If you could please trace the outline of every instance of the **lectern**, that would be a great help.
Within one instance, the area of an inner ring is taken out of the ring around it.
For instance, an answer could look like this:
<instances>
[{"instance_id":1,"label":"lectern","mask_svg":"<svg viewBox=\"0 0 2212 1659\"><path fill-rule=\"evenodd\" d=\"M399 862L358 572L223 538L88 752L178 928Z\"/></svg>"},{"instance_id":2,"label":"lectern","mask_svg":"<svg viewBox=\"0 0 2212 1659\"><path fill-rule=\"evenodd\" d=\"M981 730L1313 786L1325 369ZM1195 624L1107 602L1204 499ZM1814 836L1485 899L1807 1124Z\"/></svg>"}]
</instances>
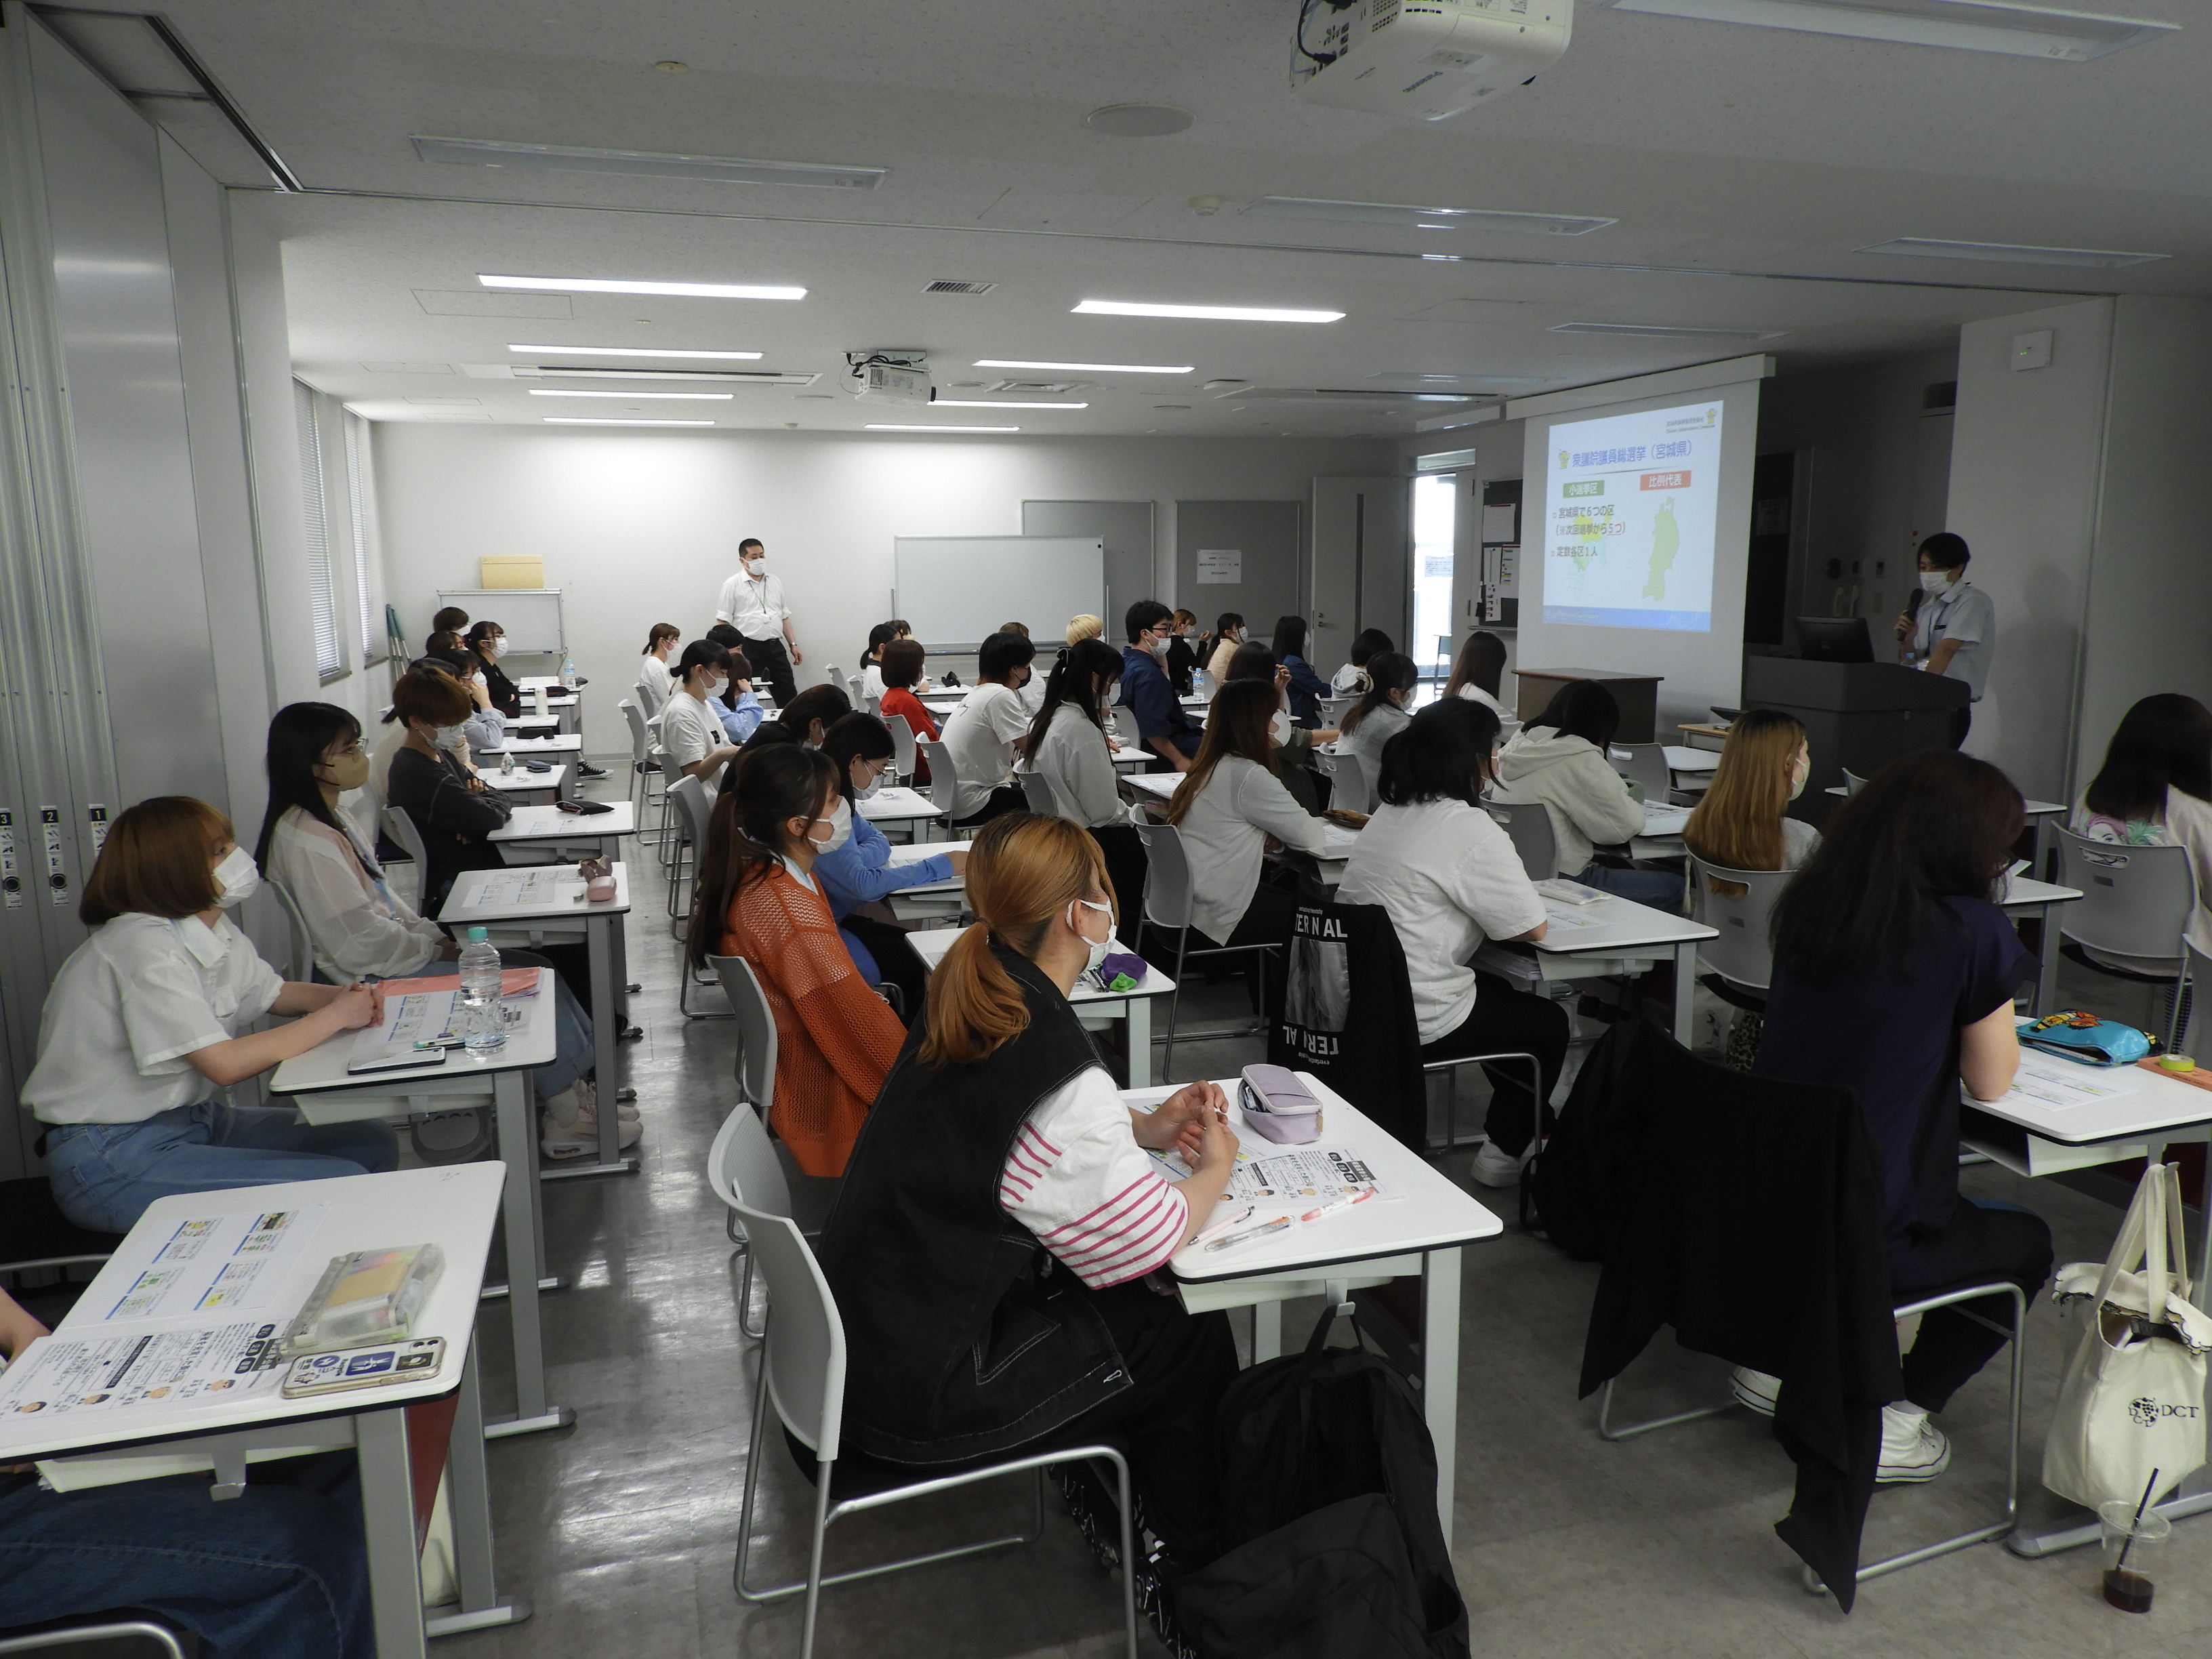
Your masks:
<instances>
[{"instance_id":1,"label":"lectern","mask_svg":"<svg viewBox=\"0 0 2212 1659\"><path fill-rule=\"evenodd\" d=\"M1967 683L1893 664L1823 662L1778 657L1751 657L1745 663L1742 698L1745 708L1771 708L1794 715L1806 726L1809 739L1810 770L1806 787L1790 815L1818 823L1840 802L1826 789L1842 783L1844 769L1866 778L1898 757L1917 750L1948 747L1955 709L1970 701Z\"/></svg>"}]
</instances>

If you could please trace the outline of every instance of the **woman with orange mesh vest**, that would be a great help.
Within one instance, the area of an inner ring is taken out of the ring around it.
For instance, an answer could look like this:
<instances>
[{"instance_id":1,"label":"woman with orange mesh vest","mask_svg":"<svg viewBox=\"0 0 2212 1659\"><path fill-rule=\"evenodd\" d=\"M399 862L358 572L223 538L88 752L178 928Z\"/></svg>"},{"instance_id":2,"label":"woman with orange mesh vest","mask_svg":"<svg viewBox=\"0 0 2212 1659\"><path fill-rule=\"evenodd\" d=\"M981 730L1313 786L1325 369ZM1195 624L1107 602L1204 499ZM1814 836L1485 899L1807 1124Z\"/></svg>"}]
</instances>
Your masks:
<instances>
[{"instance_id":1,"label":"woman with orange mesh vest","mask_svg":"<svg viewBox=\"0 0 2212 1659\"><path fill-rule=\"evenodd\" d=\"M714 806L701 866L700 896L691 921L688 955L692 967L704 968L710 955L742 956L759 980L775 1019L778 1040L776 1073L769 1123L808 1176L840 1176L864 1119L906 1036L902 1023L859 974L811 871L817 856L850 838L850 810L838 786L837 768L822 751L797 744L775 744L742 754L737 775Z\"/></svg>"}]
</instances>

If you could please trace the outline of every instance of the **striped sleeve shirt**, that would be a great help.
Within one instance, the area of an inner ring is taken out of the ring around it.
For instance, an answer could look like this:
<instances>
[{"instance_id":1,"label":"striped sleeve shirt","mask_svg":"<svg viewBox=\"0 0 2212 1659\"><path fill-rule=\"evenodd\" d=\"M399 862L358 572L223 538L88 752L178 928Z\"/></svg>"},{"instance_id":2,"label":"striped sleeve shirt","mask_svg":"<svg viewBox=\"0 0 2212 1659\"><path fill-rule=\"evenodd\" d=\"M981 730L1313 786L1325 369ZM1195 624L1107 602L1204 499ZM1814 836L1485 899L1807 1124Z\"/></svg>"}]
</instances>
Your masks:
<instances>
[{"instance_id":1,"label":"striped sleeve shirt","mask_svg":"<svg viewBox=\"0 0 2212 1659\"><path fill-rule=\"evenodd\" d=\"M1093 1067L1033 1107L1002 1170L1000 1195L1001 1208L1028 1228L1050 1252L1093 1290L1131 1281L1165 1264L1182 1242L1188 1217L1183 1194L1133 1138L1127 1112L1106 1072Z\"/></svg>"}]
</instances>

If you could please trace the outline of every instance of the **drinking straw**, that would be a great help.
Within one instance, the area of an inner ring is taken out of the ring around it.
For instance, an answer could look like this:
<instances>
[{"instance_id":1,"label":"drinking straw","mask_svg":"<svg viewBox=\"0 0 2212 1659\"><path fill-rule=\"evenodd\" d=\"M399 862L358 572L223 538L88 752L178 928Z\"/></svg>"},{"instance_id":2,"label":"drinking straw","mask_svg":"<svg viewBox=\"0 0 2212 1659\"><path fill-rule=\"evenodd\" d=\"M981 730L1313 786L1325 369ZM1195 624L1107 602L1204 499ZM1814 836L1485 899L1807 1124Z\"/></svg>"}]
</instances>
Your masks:
<instances>
[{"instance_id":1,"label":"drinking straw","mask_svg":"<svg viewBox=\"0 0 2212 1659\"><path fill-rule=\"evenodd\" d=\"M2131 1522L2129 1536L2124 1540L2122 1549L2115 1564L2115 1571L2123 1569L2142 1519L2157 1481L2160 1471L2154 1468L2148 1481Z\"/></svg>"}]
</instances>

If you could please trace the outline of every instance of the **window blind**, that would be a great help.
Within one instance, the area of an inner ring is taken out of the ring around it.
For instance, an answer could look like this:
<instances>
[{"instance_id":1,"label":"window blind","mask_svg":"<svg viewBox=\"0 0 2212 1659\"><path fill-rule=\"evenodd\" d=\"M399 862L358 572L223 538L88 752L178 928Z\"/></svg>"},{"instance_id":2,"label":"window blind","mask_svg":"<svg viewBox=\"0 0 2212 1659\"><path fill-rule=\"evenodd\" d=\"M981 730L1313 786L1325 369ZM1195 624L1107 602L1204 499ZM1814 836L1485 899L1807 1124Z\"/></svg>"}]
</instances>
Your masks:
<instances>
[{"instance_id":1,"label":"window blind","mask_svg":"<svg viewBox=\"0 0 2212 1659\"><path fill-rule=\"evenodd\" d=\"M319 678L328 681L343 672L325 506L324 462L313 391L295 380L295 386L313 628Z\"/></svg>"},{"instance_id":2,"label":"window blind","mask_svg":"<svg viewBox=\"0 0 2212 1659\"><path fill-rule=\"evenodd\" d=\"M367 664L382 653L385 640L381 606L377 601L381 590L380 552L372 527L372 475L368 422L361 416L348 411L343 416L347 471L348 497L362 663Z\"/></svg>"}]
</instances>

